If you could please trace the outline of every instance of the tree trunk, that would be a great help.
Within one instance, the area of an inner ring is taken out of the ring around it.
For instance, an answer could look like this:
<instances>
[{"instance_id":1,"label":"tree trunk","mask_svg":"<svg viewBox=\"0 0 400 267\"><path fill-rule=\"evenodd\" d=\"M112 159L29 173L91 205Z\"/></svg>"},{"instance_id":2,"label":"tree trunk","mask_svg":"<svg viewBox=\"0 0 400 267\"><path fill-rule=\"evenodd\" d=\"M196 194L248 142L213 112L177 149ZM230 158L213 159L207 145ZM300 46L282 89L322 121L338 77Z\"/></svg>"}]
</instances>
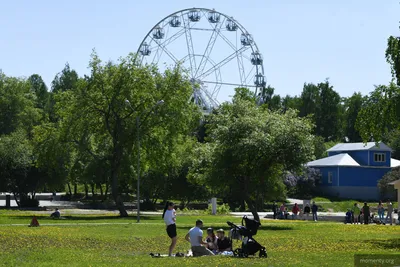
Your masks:
<instances>
[{"instance_id":1,"label":"tree trunk","mask_svg":"<svg viewBox=\"0 0 400 267\"><path fill-rule=\"evenodd\" d=\"M100 190L100 193L102 199L103 197L103 189L101 183L98 183L97 186Z\"/></svg>"},{"instance_id":2,"label":"tree trunk","mask_svg":"<svg viewBox=\"0 0 400 267\"><path fill-rule=\"evenodd\" d=\"M16 193L13 193L14 199L16 202L18 207L20 207L20 202L18 201Z\"/></svg>"},{"instance_id":3,"label":"tree trunk","mask_svg":"<svg viewBox=\"0 0 400 267\"><path fill-rule=\"evenodd\" d=\"M104 199L102 200L107 200L108 197L109 185L107 181L105 190L104 195Z\"/></svg>"},{"instance_id":4,"label":"tree trunk","mask_svg":"<svg viewBox=\"0 0 400 267\"><path fill-rule=\"evenodd\" d=\"M114 151L111 164L111 190L113 198L115 202L116 206L120 213L121 218L122 217L128 217L128 214L122 200L118 191L118 177L120 166L122 155L122 148L117 145L117 146L114 147Z\"/></svg>"},{"instance_id":5,"label":"tree trunk","mask_svg":"<svg viewBox=\"0 0 400 267\"><path fill-rule=\"evenodd\" d=\"M74 187L74 194L76 197L77 193L77 185L75 182Z\"/></svg>"},{"instance_id":6,"label":"tree trunk","mask_svg":"<svg viewBox=\"0 0 400 267\"><path fill-rule=\"evenodd\" d=\"M259 214L258 216L256 205L255 207L253 200L252 202L248 196L245 199L246 202L255 220L260 221Z\"/></svg>"},{"instance_id":7,"label":"tree trunk","mask_svg":"<svg viewBox=\"0 0 400 267\"><path fill-rule=\"evenodd\" d=\"M91 183L91 190L93 202L95 199L95 184L93 183Z\"/></svg>"},{"instance_id":8,"label":"tree trunk","mask_svg":"<svg viewBox=\"0 0 400 267\"><path fill-rule=\"evenodd\" d=\"M89 198L88 194L89 190L87 183L84 183L85 193L85 199L88 199Z\"/></svg>"},{"instance_id":9,"label":"tree trunk","mask_svg":"<svg viewBox=\"0 0 400 267\"><path fill-rule=\"evenodd\" d=\"M69 192L69 195L72 196L72 192L70 183L68 182L67 184Z\"/></svg>"}]
</instances>

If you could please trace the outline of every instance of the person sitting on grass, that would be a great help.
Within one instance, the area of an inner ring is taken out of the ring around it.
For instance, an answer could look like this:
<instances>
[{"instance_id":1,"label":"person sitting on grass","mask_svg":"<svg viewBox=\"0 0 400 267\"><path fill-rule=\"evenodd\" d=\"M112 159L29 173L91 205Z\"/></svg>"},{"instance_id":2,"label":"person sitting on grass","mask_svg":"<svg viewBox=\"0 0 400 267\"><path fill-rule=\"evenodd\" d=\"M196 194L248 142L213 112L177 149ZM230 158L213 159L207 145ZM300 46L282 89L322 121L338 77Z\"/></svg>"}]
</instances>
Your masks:
<instances>
[{"instance_id":1,"label":"person sitting on grass","mask_svg":"<svg viewBox=\"0 0 400 267\"><path fill-rule=\"evenodd\" d=\"M56 208L54 212L49 216L52 218L59 219L61 217L60 212L58 208Z\"/></svg>"},{"instance_id":2,"label":"person sitting on grass","mask_svg":"<svg viewBox=\"0 0 400 267\"><path fill-rule=\"evenodd\" d=\"M201 256L209 256L216 255L206 247L208 243L203 241L202 239L203 231L200 229L203 227L203 223L201 219L196 221L196 226L190 229L185 238L191 245L191 249L194 257Z\"/></svg>"},{"instance_id":3,"label":"person sitting on grass","mask_svg":"<svg viewBox=\"0 0 400 267\"><path fill-rule=\"evenodd\" d=\"M219 229L217 232L218 240L217 238L218 253L221 253L227 251L232 251L232 243L230 238L225 236L225 233L223 229Z\"/></svg>"},{"instance_id":4,"label":"person sitting on grass","mask_svg":"<svg viewBox=\"0 0 400 267\"><path fill-rule=\"evenodd\" d=\"M207 244L207 248L213 252L215 254L218 248L217 243L218 238L215 234L213 228L208 228L207 231L207 236L206 241L208 245Z\"/></svg>"}]
</instances>

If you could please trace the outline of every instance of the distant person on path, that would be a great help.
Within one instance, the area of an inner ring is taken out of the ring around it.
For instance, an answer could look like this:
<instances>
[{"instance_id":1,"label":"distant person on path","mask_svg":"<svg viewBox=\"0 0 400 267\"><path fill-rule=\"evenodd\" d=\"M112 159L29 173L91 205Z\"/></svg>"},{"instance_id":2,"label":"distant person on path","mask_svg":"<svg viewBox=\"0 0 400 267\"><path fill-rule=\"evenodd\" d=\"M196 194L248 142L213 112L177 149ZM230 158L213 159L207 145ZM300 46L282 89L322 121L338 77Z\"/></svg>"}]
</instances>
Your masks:
<instances>
[{"instance_id":1,"label":"distant person on path","mask_svg":"<svg viewBox=\"0 0 400 267\"><path fill-rule=\"evenodd\" d=\"M275 201L274 200L272 207L273 215L273 219L276 219L277 217L277 206Z\"/></svg>"},{"instance_id":2,"label":"distant person on path","mask_svg":"<svg viewBox=\"0 0 400 267\"><path fill-rule=\"evenodd\" d=\"M355 203L352 209L353 217L353 222L355 225L357 221L357 225L359 222L359 218L361 211L358 205L358 203Z\"/></svg>"},{"instance_id":3,"label":"distant person on path","mask_svg":"<svg viewBox=\"0 0 400 267\"><path fill-rule=\"evenodd\" d=\"M58 208L56 208L54 212L49 216L52 218L54 218L59 219L61 216L60 212Z\"/></svg>"},{"instance_id":4,"label":"distant person on path","mask_svg":"<svg viewBox=\"0 0 400 267\"><path fill-rule=\"evenodd\" d=\"M296 202L292 209L292 219L297 219L297 216L300 210L297 204Z\"/></svg>"},{"instance_id":5,"label":"distant person on path","mask_svg":"<svg viewBox=\"0 0 400 267\"><path fill-rule=\"evenodd\" d=\"M203 231L200 229L204 226L202 220L197 220L196 222L196 226L190 229L185 238L191 245L191 249L194 257L201 256L211 256L215 254L206 247L208 244L202 240Z\"/></svg>"},{"instance_id":6,"label":"distant person on path","mask_svg":"<svg viewBox=\"0 0 400 267\"><path fill-rule=\"evenodd\" d=\"M379 201L379 203L377 207L379 220L382 224L384 221L384 207L382 201Z\"/></svg>"},{"instance_id":7,"label":"distant person on path","mask_svg":"<svg viewBox=\"0 0 400 267\"><path fill-rule=\"evenodd\" d=\"M304 208L304 213L306 216L307 221L308 219L309 215L311 211L309 204L308 205L308 202Z\"/></svg>"},{"instance_id":8,"label":"distant person on path","mask_svg":"<svg viewBox=\"0 0 400 267\"><path fill-rule=\"evenodd\" d=\"M162 217L163 218L166 225L166 230L168 235L171 239L171 244L169 248L169 256L172 256L172 252L176 245L177 240L176 221L176 212L174 208L174 204L171 202L167 201Z\"/></svg>"},{"instance_id":9,"label":"distant person on path","mask_svg":"<svg viewBox=\"0 0 400 267\"><path fill-rule=\"evenodd\" d=\"M366 202L365 202L363 207L362 210L364 217L364 224L368 224L369 223L370 213L370 209Z\"/></svg>"},{"instance_id":10,"label":"distant person on path","mask_svg":"<svg viewBox=\"0 0 400 267\"><path fill-rule=\"evenodd\" d=\"M316 221L318 220L317 211L318 213L318 207L315 203L315 201L313 201L313 204L311 210L312 210L313 220Z\"/></svg>"},{"instance_id":11,"label":"distant person on path","mask_svg":"<svg viewBox=\"0 0 400 267\"><path fill-rule=\"evenodd\" d=\"M283 202L282 205L280 207L280 218L283 219L285 215L285 209L286 211L285 205Z\"/></svg>"},{"instance_id":12,"label":"distant person on path","mask_svg":"<svg viewBox=\"0 0 400 267\"><path fill-rule=\"evenodd\" d=\"M385 222L386 224L389 217L390 221L390 225L392 225L392 220L393 222L392 216L393 210L393 206L389 199L388 198L387 205L387 214L385 220Z\"/></svg>"}]
</instances>

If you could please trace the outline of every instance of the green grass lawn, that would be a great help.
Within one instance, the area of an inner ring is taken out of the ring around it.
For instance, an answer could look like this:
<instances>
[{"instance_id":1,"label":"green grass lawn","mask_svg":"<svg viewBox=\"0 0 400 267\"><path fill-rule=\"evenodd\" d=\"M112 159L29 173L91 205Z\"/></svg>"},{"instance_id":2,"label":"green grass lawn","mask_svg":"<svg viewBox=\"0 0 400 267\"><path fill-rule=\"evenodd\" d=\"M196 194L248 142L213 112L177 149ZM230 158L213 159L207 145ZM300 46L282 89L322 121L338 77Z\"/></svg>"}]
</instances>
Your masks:
<instances>
[{"instance_id":1,"label":"green grass lawn","mask_svg":"<svg viewBox=\"0 0 400 267\"><path fill-rule=\"evenodd\" d=\"M326 198L322 197L316 197L311 200L315 201L318 206L320 206L320 211L325 211L342 212L346 212L348 208L352 208L354 204L355 203L359 203L358 204L361 208L364 204L364 201L350 200L342 200L333 198L331 199ZM378 212L376 211L378 204L378 202L368 202L368 204L373 212ZM397 209L398 205L397 202L392 202L394 209ZM383 203L385 208L387 207L385 200Z\"/></svg>"},{"instance_id":2,"label":"green grass lawn","mask_svg":"<svg viewBox=\"0 0 400 267\"><path fill-rule=\"evenodd\" d=\"M383 253L387 254L398 253L400 246L400 226L364 225L345 225L340 223L292 221L262 221L262 226L255 238L260 243L267 247L268 259L251 258L241 259L220 256L214 257L188 258L150 258L149 252L167 253L169 240L165 232L165 227L161 218L152 216L142 218L142 222L138 225L135 218L119 218L114 215L107 214L94 216L86 215L72 216L62 220L53 220L44 215L38 219L42 226L35 228L27 227L32 216L32 212L6 211L0 211L0 265L9 266L245 266L249 265L256 266L353 266L353 258L355 253ZM225 216L186 216L178 214L178 243L176 251L186 252L189 247L188 243L184 240L184 236L197 218L203 219L205 227L223 228L227 229L226 220L240 223L240 218ZM13 226L9 224L27 224L22 226ZM234 242L234 246L238 247L239 243Z\"/></svg>"}]
</instances>

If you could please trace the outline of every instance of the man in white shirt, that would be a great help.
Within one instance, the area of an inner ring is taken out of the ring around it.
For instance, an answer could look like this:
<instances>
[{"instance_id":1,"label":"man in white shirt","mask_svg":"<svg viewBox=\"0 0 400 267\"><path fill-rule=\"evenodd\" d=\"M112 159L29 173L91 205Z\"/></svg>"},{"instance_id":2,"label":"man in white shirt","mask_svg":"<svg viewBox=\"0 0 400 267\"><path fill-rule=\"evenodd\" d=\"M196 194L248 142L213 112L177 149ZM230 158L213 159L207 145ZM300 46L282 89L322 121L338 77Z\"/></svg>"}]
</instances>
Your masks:
<instances>
[{"instance_id":1,"label":"man in white shirt","mask_svg":"<svg viewBox=\"0 0 400 267\"><path fill-rule=\"evenodd\" d=\"M201 229L203 227L203 223L200 219L196 221L196 226L190 229L188 233L185 237L186 240L191 243L191 249L194 257L199 256L210 256L215 254L204 246L208 244L202 240L203 232Z\"/></svg>"}]
</instances>

